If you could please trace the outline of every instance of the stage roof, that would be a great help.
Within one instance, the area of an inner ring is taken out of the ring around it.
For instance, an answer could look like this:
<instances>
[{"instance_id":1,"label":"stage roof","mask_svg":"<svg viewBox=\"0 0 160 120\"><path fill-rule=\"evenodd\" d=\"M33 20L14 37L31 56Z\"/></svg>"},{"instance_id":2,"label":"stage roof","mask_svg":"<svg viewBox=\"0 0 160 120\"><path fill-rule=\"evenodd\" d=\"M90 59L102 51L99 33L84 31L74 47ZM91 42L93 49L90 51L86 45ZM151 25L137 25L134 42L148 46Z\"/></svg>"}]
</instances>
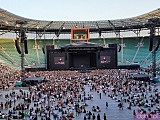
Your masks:
<instances>
[{"instance_id":1,"label":"stage roof","mask_svg":"<svg viewBox=\"0 0 160 120\"><path fill-rule=\"evenodd\" d=\"M150 24L154 23L155 27L160 27L160 8L145 14L135 17L123 19L112 20L108 20L90 21L52 21L38 20L30 19L19 16L0 8L0 30L15 31L19 31L20 29L20 25L22 24L26 31L27 32L42 32L51 33L55 32L55 34L59 34L59 32L64 33L62 34L69 33L70 33L71 30L70 29L75 27L79 27L81 28L85 27L86 28L90 28L90 32L103 32L112 31L117 32L121 30L125 30L144 29L149 27L151 25Z\"/></svg>"},{"instance_id":2,"label":"stage roof","mask_svg":"<svg viewBox=\"0 0 160 120\"><path fill-rule=\"evenodd\" d=\"M67 44L61 47L61 48L65 48L63 49L68 48L78 48L76 47L81 48L95 48L93 47L97 48L97 47L101 48L104 47L95 43L87 42L82 41L84 42L77 42L69 44Z\"/></svg>"}]
</instances>

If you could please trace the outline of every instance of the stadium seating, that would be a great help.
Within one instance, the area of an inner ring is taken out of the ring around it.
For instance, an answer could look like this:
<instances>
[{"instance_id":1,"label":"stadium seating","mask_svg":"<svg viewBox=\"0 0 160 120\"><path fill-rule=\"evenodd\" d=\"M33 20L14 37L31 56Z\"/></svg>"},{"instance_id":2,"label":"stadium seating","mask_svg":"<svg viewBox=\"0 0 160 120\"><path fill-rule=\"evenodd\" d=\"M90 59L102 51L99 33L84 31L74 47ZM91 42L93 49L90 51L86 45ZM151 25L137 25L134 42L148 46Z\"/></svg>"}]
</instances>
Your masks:
<instances>
[{"instance_id":1,"label":"stadium seating","mask_svg":"<svg viewBox=\"0 0 160 120\"><path fill-rule=\"evenodd\" d=\"M71 41L67 39L57 39L56 41L55 39L55 44L57 48L60 48L60 46L64 46L64 45L72 43L71 42Z\"/></svg>"},{"instance_id":2,"label":"stadium seating","mask_svg":"<svg viewBox=\"0 0 160 120\"><path fill-rule=\"evenodd\" d=\"M7 64L9 64L13 66L19 67L20 65L20 55L18 54L14 45L14 40L12 39L3 39L1 40L0 41L0 52L1 50L0 55L0 59L1 59Z\"/></svg>"}]
</instances>

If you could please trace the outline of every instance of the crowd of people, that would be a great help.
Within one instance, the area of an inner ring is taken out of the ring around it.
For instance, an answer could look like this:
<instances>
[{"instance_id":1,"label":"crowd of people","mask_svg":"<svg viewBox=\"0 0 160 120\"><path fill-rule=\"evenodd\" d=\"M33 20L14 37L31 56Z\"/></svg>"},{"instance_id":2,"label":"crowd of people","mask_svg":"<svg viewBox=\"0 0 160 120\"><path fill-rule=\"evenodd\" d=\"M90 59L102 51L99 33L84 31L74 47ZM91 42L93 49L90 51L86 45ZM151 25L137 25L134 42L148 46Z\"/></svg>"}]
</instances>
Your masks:
<instances>
[{"instance_id":1,"label":"crowd of people","mask_svg":"<svg viewBox=\"0 0 160 120\"><path fill-rule=\"evenodd\" d=\"M50 120L52 116L56 120L72 120L78 116L83 115L84 120L90 119L91 120L107 120L107 112L102 115L98 114L101 112L101 106L96 105L92 105L91 110L86 110L88 105L86 101L92 101L94 98L93 92L99 95L99 99L101 99L101 94L105 95L110 98L117 103L117 109L125 110L123 109L133 110L133 118L137 120L151 120L149 119L155 120L159 119L160 106L159 101L160 98L158 88L149 84L149 83L141 81L136 81L130 76L138 71L134 70L107 69L104 70L92 70L88 72L83 73L76 71L43 71L29 72L25 72L25 77L39 77L43 76L46 81L30 87L27 91L22 88L17 92L13 89L8 94L0 96L6 100L0 103L1 108L0 115L7 118L5 119L16 118L21 119L25 118L30 120L34 119L35 120L39 119L44 120ZM6 66L0 65L1 79L2 91L9 88L14 86L8 82L11 81L16 81L20 79L20 71L13 71ZM8 113L4 115L3 112L4 108L8 110ZM104 104L107 110L109 103L106 101ZM86 88L90 88L88 92L86 92ZM96 116L95 112L99 112ZM125 109L125 104L127 106Z\"/></svg>"},{"instance_id":2,"label":"crowd of people","mask_svg":"<svg viewBox=\"0 0 160 120\"><path fill-rule=\"evenodd\" d=\"M12 68L11 67L0 64L0 88L4 90L9 88L11 85L15 83L15 81L21 80L20 79L20 71L16 70L18 71L12 70Z\"/></svg>"}]
</instances>

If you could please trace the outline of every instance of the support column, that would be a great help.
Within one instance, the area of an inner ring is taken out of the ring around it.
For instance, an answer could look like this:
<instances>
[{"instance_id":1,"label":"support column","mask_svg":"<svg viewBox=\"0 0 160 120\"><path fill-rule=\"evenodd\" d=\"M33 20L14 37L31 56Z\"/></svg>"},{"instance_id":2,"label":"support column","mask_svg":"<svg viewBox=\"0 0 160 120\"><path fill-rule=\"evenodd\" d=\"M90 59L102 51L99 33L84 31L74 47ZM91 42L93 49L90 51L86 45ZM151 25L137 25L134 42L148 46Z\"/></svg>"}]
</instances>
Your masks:
<instances>
[{"instance_id":1,"label":"support column","mask_svg":"<svg viewBox=\"0 0 160 120\"><path fill-rule=\"evenodd\" d=\"M121 63L125 63L124 62L123 58L124 60L123 55L124 53L123 52L124 48L123 50L124 45L123 42L123 36L121 39Z\"/></svg>"},{"instance_id":2,"label":"support column","mask_svg":"<svg viewBox=\"0 0 160 120\"><path fill-rule=\"evenodd\" d=\"M155 51L156 47L155 34L155 30L156 24L158 19L149 19L149 21L148 21L150 25L149 29L150 31L150 42L149 51L153 52L152 53L152 76L153 78L156 77L156 49Z\"/></svg>"},{"instance_id":3,"label":"support column","mask_svg":"<svg viewBox=\"0 0 160 120\"><path fill-rule=\"evenodd\" d=\"M152 77L156 77L156 51L154 49L152 52Z\"/></svg>"},{"instance_id":4,"label":"support column","mask_svg":"<svg viewBox=\"0 0 160 120\"><path fill-rule=\"evenodd\" d=\"M28 22L26 21L16 21L16 24L19 25L20 25L20 36L19 34L21 41L20 45L21 49L21 82L23 83L24 79L25 75L24 77L25 73L24 62L24 42L26 35L25 36L25 31L23 27L23 25L24 25Z\"/></svg>"},{"instance_id":5,"label":"support column","mask_svg":"<svg viewBox=\"0 0 160 120\"><path fill-rule=\"evenodd\" d=\"M25 33L21 25L20 35L21 33L20 37L21 35L21 45L20 43L21 47L21 80L23 83L24 79L25 70L24 65L24 41Z\"/></svg>"}]
</instances>

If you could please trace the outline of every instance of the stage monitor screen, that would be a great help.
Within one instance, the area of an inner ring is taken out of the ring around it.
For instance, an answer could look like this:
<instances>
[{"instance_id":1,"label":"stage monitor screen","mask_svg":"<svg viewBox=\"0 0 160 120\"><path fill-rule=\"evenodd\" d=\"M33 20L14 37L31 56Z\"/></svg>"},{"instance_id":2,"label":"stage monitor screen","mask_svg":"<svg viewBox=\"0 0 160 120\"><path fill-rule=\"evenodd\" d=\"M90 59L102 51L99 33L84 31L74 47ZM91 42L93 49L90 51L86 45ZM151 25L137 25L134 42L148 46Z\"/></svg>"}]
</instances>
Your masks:
<instances>
[{"instance_id":1,"label":"stage monitor screen","mask_svg":"<svg viewBox=\"0 0 160 120\"><path fill-rule=\"evenodd\" d=\"M101 56L100 59L101 64L108 63L112 62L110 60L110 56Z\"/></svg>"},{"instance_id":2,"label":"stage monitor screen","mask_svg":"<svg viewBox=\"0 0 160 120\"><path fill-rule=\"evenodd\" d=\"M63 57L54 57L54 64L59 65L64 65L65 63L65 58Z\"/></svg>"},{"instance_id":3,"label":"stage monitor screen","mask_svg":"<svg viewBox=\"0 0 160 120\"><path fill-rule=\"evenodd\" d=\"M71 28L71 40L89 40L89 36L90 38L89 33L89 28Z\"/></svg>"}]
</instances>

